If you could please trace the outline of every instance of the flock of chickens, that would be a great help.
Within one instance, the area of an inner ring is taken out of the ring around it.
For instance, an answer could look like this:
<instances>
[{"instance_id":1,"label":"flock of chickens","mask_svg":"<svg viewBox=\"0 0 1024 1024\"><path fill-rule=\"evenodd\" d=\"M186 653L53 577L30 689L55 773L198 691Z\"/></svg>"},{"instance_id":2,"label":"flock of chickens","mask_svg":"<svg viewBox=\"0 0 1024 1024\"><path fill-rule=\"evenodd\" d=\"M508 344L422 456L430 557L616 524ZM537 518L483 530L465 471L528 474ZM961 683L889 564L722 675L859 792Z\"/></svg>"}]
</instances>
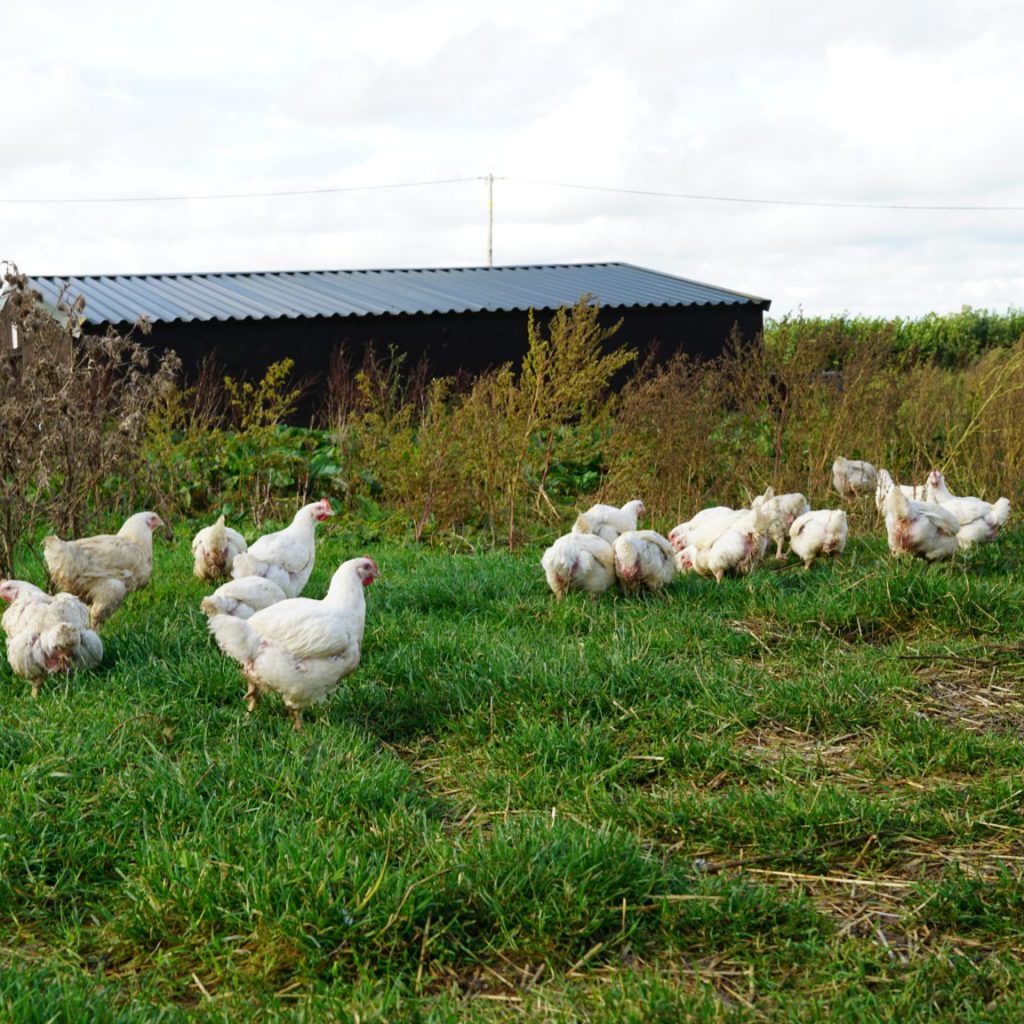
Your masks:
<instances>
[{"instance_id":1,"label":"flock of chickens","mask_svg":"<svg viewBox=\"0 0 1024 1024\"><path fill-rule=\"evenodd\" d=\"M315 560L315 525L335 514L327 498L300 508L289 527L279 532L263 535L249 548L240 534L224 526L223 515L213 526L202 529L193 540L194 575L212 581L230 573L233 577L200 604L209 619L209 628L222 652L239 663L249 686L244 697L251 713L263 693L278 692L292 715L297 730L302 728L302 710L325 701L360 662L366 611L363 589L381 574L375 562L367 556L347 560L334 572L326 596L319 600L299 596L311 576Z\"/></svg>"},{"instance_id":2,"label":"flock of chickens","mask_svg":"<svg viewBox=\"0 0 1024 1024\"><path fill-rule=\"evenodd\" d=\"M931 561L949 560L960 550L967 550L976 544L994 542L1010 516L1011 504L1008 498L1001 497L993 504L974 496L955 496L949 490L942 472L933 469L924 485L896 484L887 469L877 469L868 462L838 458L833 465L833 485L844 497L874 491L876 507L885 517L889 549L895 554L910 554Z\"/></svg>"},{"instance_id":3,"label":"flock of chickens","mask_svg":"<svg viewBox=\"0 0 1024 1024\"><path fill-rule=\"evenodd\" d=\"M192 542L194 576L207 581L228 580L200 602L220 651L239 663L248 685L244 698L251 713L264 693L277 692L293 717L294 729L302 729L302 710L324 702L359 664L365 624L364 588L381 574L374 560L365 556L344 561L334 573L326 595L320 600L300 597L315 565L315 526L335 513L326 498L300 508L288 528L259 537L251 546L221 518L198 532ZM618 581L624 591L661 590L679 572L693 571L720 581L725 574L744 575L759 565L774 542L776 559L784 557L785 541L808 569L817 557L841 555L848 539L847 513L841 509L812 509L802 493L776 495L770 487L746 508L706 508L665 535L637 527L646 510L642 501L633 499L621 508L599 503L578 516L571 531L555 540L540 560L550 587L559 601L570 590L582 590L596 597ZM149 584L153 562L152 531L164 525L156 513L144 511L130 517L117 533L66 541L50 535L43 540L44 561L59 592L52 596L27 581L0 580L0 599L10 604L0 619L12 671L30 681L34 697L47 675L100 664L104 649L98 631L129 594ZM888 472L862 461L838 458L833 465L833 485L844 499L874 490L877 509L884 514L890 551L933 561L952 558L956 551L996 539L1011 510L1008 498L990 504L978 498L952 496L940 471L933 471L923 487L898 486Z\"/></svg>"},{"instance_id":4,"label":"flock of chickens","mask_svg":"<svg viewBox=\"0 0 1024 1024\"><path fill-rule=\"evenodd\" d=\"M326 498L300 508L288 528L261 536L250 547L238 532L224 525L224 517L199 531L192 542L195 576L205 580L230 579L201 602L219 649L240 664L249 687L244 695L249 711L253 711L262 693L279 692L298 729L302 729L302 710L324 701L359 664L365 623L364 588L380 575L377 565L368 556L347 560L336 570L323 600L299 597L311 575L315 560L315 526L335 513ZM15 673L29 680L35 697L45 676L77 667L93 667L103 659L103 646L97 630L130 593L148 584L152 571L152 531L164 524L156 514L144 511L129 518L117 533L67 541L51 536L44 539L44 558L52 580L62 591L52 596L24 580L0 581L0 598L10 603L0 621L7 638L8 659Z\"/></svg>"},{"instance_id":5,"label":"flock of chickens","mask_svg":"<svg viewBox=\"0 0 1024 1024\"><path fill-rule=\"evenodd\" d=\"M774 542L776 558L783 559L785 541L808 569L817 557L841 555L849 535L847 515L843 509L811 509L803 493L776 494L770 487L747 508L711 507L673 528L666 537L653 530L638 530L638 520L646 513L642 500L632 500L621 508L596 504L578 517L570 532L560 537L545 551L541 561L549 586L559 601L570 590L582 590L595 597L617 582L627 593L643 587L656 592L672 581L676 572L694 571L719 581L727 574L744 576L758 566ZM833 486L845 499L874 491L876 506L885 519L889 547L894 554L910 554L931 561L950 559L956 552L980 543L994 541L1010 514L1010 501L1005 497L992 504L975 497L955 497L948 489L942 472L932 471L925 486L897 485L889 472L863 461L837 458L833 464Z\"/></svg>"},{"instance_id":6,"label":"flock of chickens","mask_svg":"<svg viewBox=\"0 0 1024 1024\"><path fill-rule=\"evenodd\" d=\"M7 656L13 672L31 681L33 697L38 695L40 683L47 675L77 667L95 667L103 658L103 646L97 630L125 599L126 595L147 585L152 572L152 532L164 524L158 515L147 511L130 516L116 535L102 535L65 542L54 536L44 538L44 559L53 582L61 591L52 596L28 582L15 579L0 581L0 597L9 604L0 621L7 638Z\"/></svg>"}]
</instances>

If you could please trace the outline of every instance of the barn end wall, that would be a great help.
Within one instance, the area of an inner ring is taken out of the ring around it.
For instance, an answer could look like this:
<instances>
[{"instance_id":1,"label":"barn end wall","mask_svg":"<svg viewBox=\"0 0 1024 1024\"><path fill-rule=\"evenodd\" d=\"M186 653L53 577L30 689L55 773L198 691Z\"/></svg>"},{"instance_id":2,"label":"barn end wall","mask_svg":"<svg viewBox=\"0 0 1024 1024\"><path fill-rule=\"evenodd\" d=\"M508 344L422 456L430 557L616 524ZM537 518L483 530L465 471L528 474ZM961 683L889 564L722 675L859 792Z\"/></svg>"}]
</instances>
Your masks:
<instances>
[{"instance_id":1,"label":"barn end wall","mask_svg":"<svg viewBox=\"0 0 1024 1024\"><path fill-rule=\"evenodd\" d=\"M326 377L332 354L342 347L357 368L367 347L384 354L391 347L405 355L408 369L425 357L432 375L476 374L507 362L518 365L526 351L528 314L519 312L409 316L157 322L142 343L159 353L173 348L182 360L186 380L193 379L202 360L211 353L223 372L237 378L259 380L270 364L288 357L294 360L296 377L311 382L312 387L304 399L298 418L306 422L320 410L326 400ZM601 311L601 321L608 326L621 318L623 323L612 345L636 348L642 357L655 344L659 360L680 349L706 359L718 355L735 324L748 341L762 333L762 308L750 304L730 306L656 307ZM535 314L543 324L552 316L548 310Z\"/></svg>"}]
</instances>

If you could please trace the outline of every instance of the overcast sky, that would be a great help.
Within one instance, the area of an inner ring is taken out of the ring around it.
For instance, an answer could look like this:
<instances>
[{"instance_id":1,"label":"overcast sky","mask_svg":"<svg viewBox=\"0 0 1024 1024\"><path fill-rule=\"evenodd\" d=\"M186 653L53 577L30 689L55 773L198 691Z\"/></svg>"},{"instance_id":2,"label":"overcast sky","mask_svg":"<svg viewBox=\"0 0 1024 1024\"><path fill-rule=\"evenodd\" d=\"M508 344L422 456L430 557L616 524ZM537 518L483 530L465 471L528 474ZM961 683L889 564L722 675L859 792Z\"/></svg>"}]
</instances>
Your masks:
<instances>
[{"instance_id":1,"label":"overcast sky","mask_svg":"<svg viewBox=\"0 0 1024 1024\"><path fill-rule=\"evenodd\" d=\"M101 2L3 5L0 255L32 275L62 274L477 266L487 263L487 174L494 174L494 265L620 260L772 299L771 313L901 315L1024 306L1024 7L1012 0L863 0L855 6L791 0L674 0L432 0L428 3L359 0L139 3Z\"/></svg>"}]
</instances>

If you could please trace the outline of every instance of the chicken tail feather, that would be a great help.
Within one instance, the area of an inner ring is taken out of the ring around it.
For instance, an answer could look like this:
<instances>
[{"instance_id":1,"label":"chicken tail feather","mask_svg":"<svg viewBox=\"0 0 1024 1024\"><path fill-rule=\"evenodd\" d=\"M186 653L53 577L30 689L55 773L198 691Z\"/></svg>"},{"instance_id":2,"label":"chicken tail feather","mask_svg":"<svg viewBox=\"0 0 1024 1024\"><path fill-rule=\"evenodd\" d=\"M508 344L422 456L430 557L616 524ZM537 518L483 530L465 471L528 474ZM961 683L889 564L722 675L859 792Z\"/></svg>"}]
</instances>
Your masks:
<instances>
[{"instance_id":1,"label":"chicken tail feather","mask_svg":"<svg viewBox=\"0 0 1024 1024\"><path fill-rule=\"evenodd\" d=\"M241 663L253 660L260 646L261 638L245 620L225 614L214 614L209 621L209 628L218 645L225 655Z\"/></svg>"},{"instance_id":2,"label":"chicken tail feather","mask_svg":"<svg viewBox=\"0 0 1024 1024\"><path fill-rule=\"evenodd\" d=\"M51 576L56 579L68 576L70 556L69 545L53 534L43 538L43 553L44 561Z\"/></svg>"},{"instance_id":3,"label":"chicken tail feather","mask_svg":"<svg viewBox=\"0 0 1024 1024\"><path fill-rule=\"evenodd\" d=\"M228 614L227 603L222 598L215 595L211 595L203 598L201 602L201 611L209 617L220 614Z\"/></svg>"},{"instance_id":4,"label":"chicken tail feather","mask_svg":"<svg viewBox=\"0 0 1024 1024\"><path fill-rule=\"evenodd\" d=\"M892 513L897 519L904 519L909 515L910 511L909 501L906 496L899 487L894 485L889 491L885 498L885 507L887 511Z\"/></svg>"},{"instance_id":5,"label":"chicken tail feather","mask_svg":"<svg viewBox=\"0 0 1024 1024\"><path fill-rule=\"evenodd\" d=\"M1009 518L1011 510L1011 504L1008 498L1001 497L994 503L990 513L992 523L997 527L1005 525Z\"/></svg>"}]
</instances>

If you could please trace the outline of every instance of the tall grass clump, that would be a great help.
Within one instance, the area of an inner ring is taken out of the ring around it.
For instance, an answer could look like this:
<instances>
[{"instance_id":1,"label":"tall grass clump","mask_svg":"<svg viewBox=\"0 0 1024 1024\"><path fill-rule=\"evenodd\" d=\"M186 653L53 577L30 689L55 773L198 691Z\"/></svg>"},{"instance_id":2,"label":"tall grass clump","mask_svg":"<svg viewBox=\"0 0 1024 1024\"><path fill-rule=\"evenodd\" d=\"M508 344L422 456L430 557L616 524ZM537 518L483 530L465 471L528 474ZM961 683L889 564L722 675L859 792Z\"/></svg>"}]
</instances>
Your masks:
<instances>
[{"instance_id":1,"label":"tall grass clump","mask_svg":"<svg viewBox=\"0 0 1024 1024\"><path fill-rule=\"evenodd\" d=\"M531 311L528 323L528 348L518 377L506 365L490 378L487 386L473 391L467 404L480 401L491 422L491 458L500 457L497 468L504 507L497 511L507 523L506 541L510 550L515 546L521 530L517 518L524 503L532 500L535 510L554 509L545 489L553 464L566 458L576 461L587 454L586 436L591 433L592 452L597 455L596 441L602 419L608 412L607 396L612 377L635 358L635 351L620 349L605 352L605 345L621 327L621 321L608 329L599 324L599 307L585 295L570 309L558 309L544 332ZM477 425L486 425L475 409Z\"/></svg>"},{"instance_id":2,"label":"tall grass clump","mask_svg":"<svg viewBox=\"0 0 1024 1024\"><path fill-rule=\"evenodd\" d=\"M720 358L701 363L682 353L632 380L624 390L608 444L609 490L628 489L629 480L649 479L649 506L679 515L712 502L744 502L771 483L776 489L822 495L827 485L830 464L837 453L876 459L892 436L892 424L877 414L880 408L898 406L900 372L886 363L891 349L886 333L870 336L853 351L844 351L837 331L813 335L779 326L771 339L750 344L734 335Z\"/></svg>"},{"instance_id":3,"label":"tall grass clump","mask_svg":"<svg viewBox=\"0 0 1024 1024\"><path fill-rule=\"evenodd\" d=\"M430 378L428 366L423 360L407 370L405 354L391 348L381 355L372 346L365 352L361 365L356 369L344 352L335 352L328 375L327 416L339 453L351 470L348 480L350 502L361 513L391 522L395 529L410 530L417 541L433 533L438 522L448 528L471 517L470 496L462 468L464 461L464 445L455 428L453 406L457 383L449 378ZM378 498L387 503L386 513L378 503Z\"/></svg>"}]
</instances>

